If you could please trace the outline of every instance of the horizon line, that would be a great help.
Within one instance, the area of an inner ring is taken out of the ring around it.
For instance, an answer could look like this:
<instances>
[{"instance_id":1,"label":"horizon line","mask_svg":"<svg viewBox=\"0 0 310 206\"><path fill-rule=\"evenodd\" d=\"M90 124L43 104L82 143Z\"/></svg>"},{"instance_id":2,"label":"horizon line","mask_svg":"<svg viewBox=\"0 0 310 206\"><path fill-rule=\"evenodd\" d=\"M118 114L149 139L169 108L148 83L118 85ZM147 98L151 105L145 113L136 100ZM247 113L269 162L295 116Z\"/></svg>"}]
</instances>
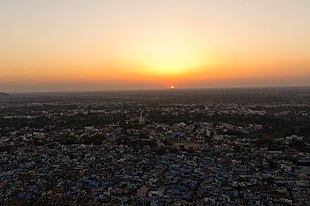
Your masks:
<instances>
[{"instance_id":1,"label":"horizon line","mask_svg":"<svg viewBox=\"0 0 310 206\"><path fill-rule=\"evenodd\" d=\"M120 89L94 90L76 90L56 91L34 91L16 92L12 92L0 91L0 92L12 95L25 94L56 94L77 93L88 93L117 92L130 92L157 91L175 91L196 90L211 90L232 89L280 89L301 88L310 88L310 85L300 86L301 85L297 86L242 86L222 87L183 87L179 88L177 87L173 89L169 88L159 88L139 89Z\"/></svg>"}]
</instances>

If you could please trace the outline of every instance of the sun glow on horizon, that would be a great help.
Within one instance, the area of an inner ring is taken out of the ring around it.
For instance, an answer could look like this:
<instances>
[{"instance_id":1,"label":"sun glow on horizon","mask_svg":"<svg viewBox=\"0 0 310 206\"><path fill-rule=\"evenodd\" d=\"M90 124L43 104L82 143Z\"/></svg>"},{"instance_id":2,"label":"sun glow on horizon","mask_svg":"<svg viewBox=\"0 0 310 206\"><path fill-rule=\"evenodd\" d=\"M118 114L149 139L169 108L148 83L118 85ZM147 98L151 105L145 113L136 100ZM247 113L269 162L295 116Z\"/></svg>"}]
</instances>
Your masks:
<instances>
[{"instance_id":1,"label":"sun glow on horizon","mask_svg":"<svg viewBox=\"0 0 310 206\"><path fill-rule=\"evenodd\" d=\"M188 72L204 63L195 55L186 49L168 48L163 48L160 50L158 50L143 59L149 71L150 72L158 74L167 75L172 75L183 74Z\"/></svg>"},{"instance_id":2,"label":"sun glow on horizon","mask_svg":"<svg viewBox=\"0 0 310 206\"><path fill-rule=\"evenodd\" d=\"M129 47L136 48L130 52L132 52L131 60L133 60L136 62L140 62L144 67L142 73L147 73L151 74L168 76L175 75L179 75L183 74L190 73L194 70L202 65L206 64L207 59L203 50L201 42L200 43L196 42L195 37L191 34L178 34L182 32L176 30L172 30L168 32L154 31L154 33L148 34L141 34L141 39L138 39Z\"/></svg>"},{"instance_id":3,"label":"sun glow on horizon","mask_svg":"<svg viewBox=\"0 0 310 206\"><path fill-rule=\"evenodd\" d=\"M2 28L0 35L0 89L13 92L32 91L104 90L117 89L168 89L174 84L181 88L272 86L310 86L310 22L309 1L269 0L235 1L228 0L218 1L180 1L176 0L164 1L122 0L122 7L118 1L77 1L73 2L48 0L42 1L31 0L25 1L12 0L0 2L0 24Z\"/></svg>"}]
</instances>

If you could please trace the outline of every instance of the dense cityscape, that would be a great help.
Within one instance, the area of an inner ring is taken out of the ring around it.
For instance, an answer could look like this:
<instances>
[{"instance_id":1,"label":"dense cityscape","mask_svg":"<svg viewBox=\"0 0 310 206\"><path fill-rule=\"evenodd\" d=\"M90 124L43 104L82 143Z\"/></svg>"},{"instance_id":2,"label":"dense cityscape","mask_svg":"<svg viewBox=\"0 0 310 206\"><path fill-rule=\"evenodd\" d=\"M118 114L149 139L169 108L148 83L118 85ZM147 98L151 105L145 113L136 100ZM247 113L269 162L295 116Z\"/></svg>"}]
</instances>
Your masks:
<instances>
[{"instance_id":1,"label":"dense cityscape","mask_svg":"<svg viewBox=\"0 0 310 206\"><path fill-rule=\"evenodd\" d=\"M237 205L310 205L310 88L289 88L287 89L246 89L184 90L125 92L54 94L23 94L1 95L0 102L0 205L7 205Z\"/></svg>"}]
</instances>

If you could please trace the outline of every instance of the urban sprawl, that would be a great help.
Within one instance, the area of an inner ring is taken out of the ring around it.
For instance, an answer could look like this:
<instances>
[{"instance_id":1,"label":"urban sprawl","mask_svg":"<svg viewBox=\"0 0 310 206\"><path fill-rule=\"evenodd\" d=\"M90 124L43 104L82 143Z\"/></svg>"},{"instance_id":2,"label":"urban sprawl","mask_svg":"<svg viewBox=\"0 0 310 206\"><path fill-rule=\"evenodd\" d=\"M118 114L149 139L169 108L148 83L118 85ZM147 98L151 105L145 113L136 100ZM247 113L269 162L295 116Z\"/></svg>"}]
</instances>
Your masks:
<instances>
[{"instance_id":1,"label":"urban sprawl","mask_svg":"<svg viewBox=\"0 0 310 206\"><path fill-rule=\"evenodd\" d=\"M200 103L181 103L161 102L156 100L114 99L105 100L88 97L69 100L30 98L19 98L7 97L0 101L0 205L7 205L224 205L310 205L310 165L309 144L310 106L308 101L271 101L267 103L256 102L244 103L227 101Z\"/></svg>"}]
</instances>

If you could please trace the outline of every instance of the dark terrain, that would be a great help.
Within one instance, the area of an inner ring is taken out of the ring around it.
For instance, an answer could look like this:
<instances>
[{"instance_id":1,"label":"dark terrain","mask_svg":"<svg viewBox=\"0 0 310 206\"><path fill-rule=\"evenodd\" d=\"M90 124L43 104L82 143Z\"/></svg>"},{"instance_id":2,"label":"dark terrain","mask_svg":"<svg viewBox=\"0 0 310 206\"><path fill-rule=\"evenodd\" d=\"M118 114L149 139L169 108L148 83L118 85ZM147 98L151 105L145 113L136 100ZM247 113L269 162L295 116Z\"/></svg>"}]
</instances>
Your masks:
<instances>
[{"instance_id":1,"label":"dark terrain","mask_svg":"<svg viewBox=\"0 0 310 206\"><path fill-rule=\"evenodd\" d=\"M0 204L7 205L191 205L309 205L310 175L310 88L302 88L212 89L92 92L12 94L0 99Z\"/></svg>"}]
</instances>

